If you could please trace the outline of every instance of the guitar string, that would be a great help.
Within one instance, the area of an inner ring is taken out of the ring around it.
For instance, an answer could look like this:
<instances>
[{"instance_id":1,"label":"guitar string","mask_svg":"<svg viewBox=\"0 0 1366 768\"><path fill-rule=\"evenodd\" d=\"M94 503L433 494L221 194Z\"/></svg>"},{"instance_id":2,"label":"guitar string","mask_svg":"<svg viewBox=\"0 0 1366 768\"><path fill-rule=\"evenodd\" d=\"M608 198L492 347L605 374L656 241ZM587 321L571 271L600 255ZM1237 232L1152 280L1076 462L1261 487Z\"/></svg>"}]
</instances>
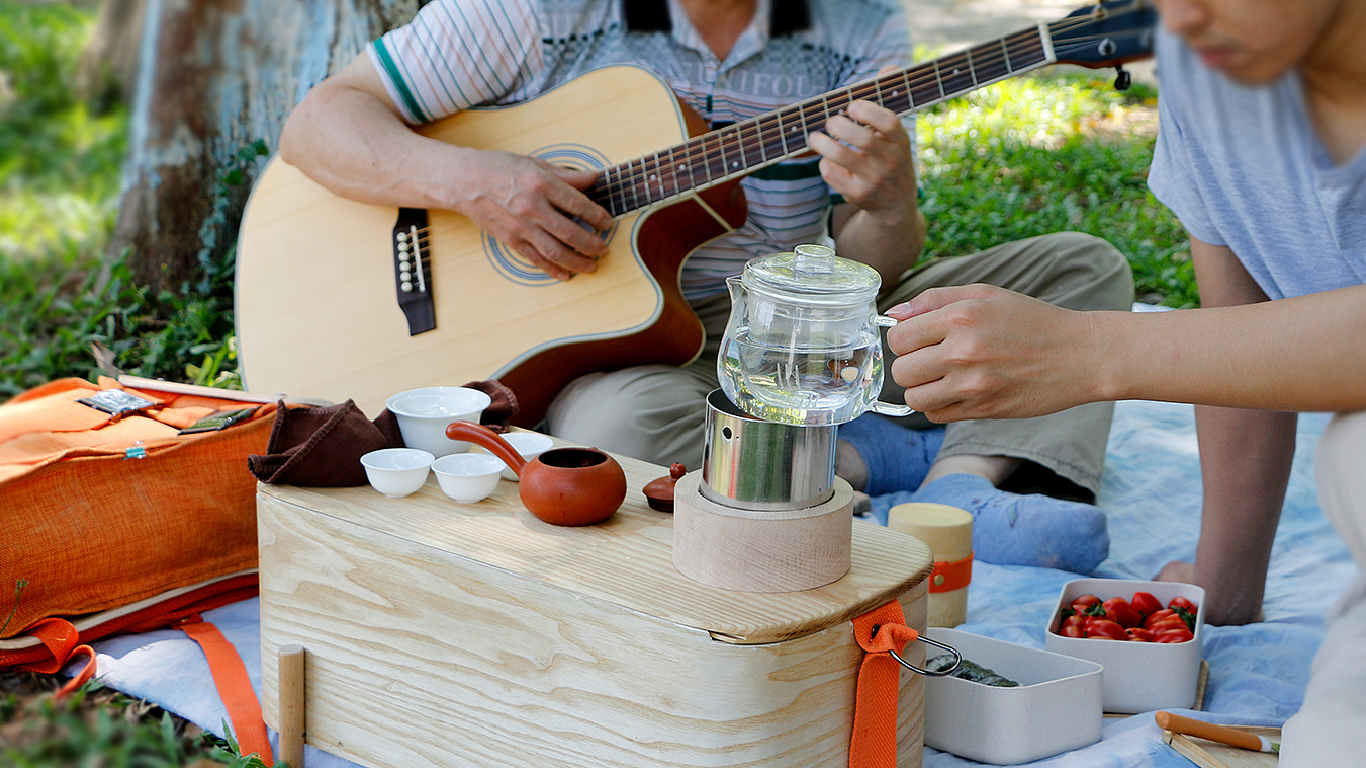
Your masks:
<instances>
[{"instance_id":1,"label":"guitar string","mask_svg":"<svg viewBox=\"0 0 1366 768\"><path fill-rule=\"evenodd\" d=\"M782 141L782 116L791 114L809 129L814 122L808 118L808 110L820 103L826 120L838 113L830 111L831 102L839 106L860 97L877 93L890 81L905 80L909 92L934 84L941 85L941 98L926 104L916 105L912 99L906 111L924 107L948 97L942 90L944 70L961 63L970 69L976 86L975 70L1006 65L1006 76L1014 72L1007 59L1027 53L1041 52L1042 47L1029 29L930 63L903 70L829 94L769 113L660 151L651 156L643 156L604 170L603 175L610 190L604 198L619 215L684 194L677 180L678 170L675 166L675 193L669 194L662 183L658 184L660 197L650 190L650 185L666 167L661 158L683 156L690 165L699 156L709 178L703 183L710 185L750 172L754 164L747 162L735 172L727 172L724 165L728 149L725 143L730 137L738 137L740 144L728 148L746 160L757 151L762 156L766 155L766 148ZM1076 38L1065 42L1054 50L1069 51L1084 49L1088 38ZM933 74L928 73L916 80L909 80L912 70L924 69L938 64ZM1138 31L1089 38L1097 40L1144 34ZM971 53L986 48L991 49L986 56L973 62ZM804 151L806 134L801 134L798 151ZM785 150L778 157L795 153L784 144ZM715 172L717 159L721 161L719 179ZM961 77L961 67L951 73L951 77ZM815 123L819 125L823 115L817 114ZM1004 44L1004 53L998 51L998 43ZM1025 37L1023 49L1017 46ZM774 117L778 133L773 132ZM625 199L629 192L634 202ZM1005 42L1016 37L1015 43Z\"/></svg>"},{"instance_id":2,"label":"guitar string","mask_svg":"<svg viewBox=\"0 0 1366 768\"><path fill-rule=\"evenodd\" d=\"M655 153L656 174L659 170L660 157L667 154L673 156L681 149L686 149L689 162L701 150L710 179L705 182L706 187L718 183L731 175L742 175L749 172L748 164L740 174L724 174L718 179L710 172L715 160L724 160L726 148L721 145L721 134L728 133L739 138L739 156L746 157L757 151L762 155L768 147L783 141L781 118L775 126L763 124L765 120L772 122L774 117L790 112L799 113L804 128L839 114L830 110L832 96L836 96L835 104L847 103L866 96L881 95L884 83L900 79L905 81L907 93L932 85L942 85L944 71L960 63L971 68L976 89L976 69L987 70L1005 63L1007 75L1011 73L1009 58L1042 51L1042 46L1030 30L1023 30L998 40L864 82L756 117L735 126L702 136ZM619 174L610 184L614 189L607 197L608 202L623 209L616 216L684 194L675 182L675 192L656 199L648 196L645 203L632 206L626 199L627 189L645 186L652 173L648 166L651 156L641 156L614 167L640 166L627 174ZM1138 31L1109 35L1074 38L1054 47L1061 58L1064 51L1076 52L1087 48L1092 41L1138 36L1145 33ZM913 98L905 111L921 109L953 96L943 94L941 88L941 98L924 104L915 104ZM992 55L973 60L970 52L990 46ZM927 72L912 81L907 77L915 70L933 69L935 64L938 68L932 73ZM822 103L821 114L814 115L815 121L808 119L807 109ZM796 139L802 143L799 149L786 151L784 155L803 151L808 130ZM892 98L882 98L886 101L906 98L893 92ZM423 237L431 231L428 226L418 231ZM949 77L962 77L961 71L953 70ZM1006 41L1028 35L1026 40ZM998 43L1003 44L1004 52L998 52ZM747 127L754 136L743 135ZM716 146L708 146L708 142L715 142ZM604 174L613 170L607 167ZM712 149L719 153L712 156Z\"/></svg>"},{"instance_id":3,"label":"guitar string","mask_svg":"<svg viewBox=\"0 0 1366 768\"><path fill-rule=\"evenodd\" d=\"M938 72L911 79L897 73L807 102L756 118L660 151L653 156L644 156L605 170L605 177L618 194L607 196L613 202L631 205L623 196L630 187L641 187L649 203L658 202L646 182L652 181L680 157L693 165L702 162L709 177L705 183L715 183L735 174L725 169L725 160L732 155L745 158L746 162L740 170L748 173L753 167L750 157L759 153L765 163L768 149L772 148L781 157L805 149L804 136L841 112L848 102L870 96L893 102L910 100L905 111L922 108L950 96L940 88L941 94L930 103L914 103L915 91L964 79L963 67L968 67L976 88L981 84L976 78L977 70L1011 74L1015 71L1009 60L1042 50L1032 43L1024 48L1007 49L1007 55L994 54L974 61L966 53L956 61L951 58L940 61ZM794 122L799 119L807 130L798 139L800 143L796 151L783 143L783 127L789 115ZM675 184L676 193L670 194L657 184L667 200L682 190ZM899 79L907 84L905 93L896 86ZM890 98L882 98L882 93L889 88L893 89ZM739 167L738 161L732 161L732 167Z\"/></svg>"},{"instance_id":4,"label":"guitar string","mask_svg":"<svg viewBox=\"0 0 1366 768\"><path fill-rule=\"evenodd\" d=\"M924 104L915 104L913 96L905 111L921 109L952 97L942 92L943 72L959 64L968 67L976 89L976 69L986 70L1005 65L1007 75L1014 73L1009 64L1012 57L1041 52L1043 47L1034 30L1027 29L962 51L809 99L658 151L653 156L655 176L660 169L661 155L674 156L680 150L686 150L688 161L700 150L710 178L704 184L708 186L725 181L728 176L747 174L753 165L744 165L739 173L725 173L724 168L725 148L722 144L722 133L739 137L739 156L746 157L757 149L761 155L766 154L766 148L779 142L787 148L782 132L782 116L789 113L800 117L803 127L810 127L807 111L820 103L822 114L813 115L819 125L840 113L830 111L832 96L839 106L867 96L881 96L884 83L899 79L905 82L906 93L932 85L941 85L941 98ZM651 178L650 156L642 156L603 170L601 178L608 177L614 168L631 168L628 173L618 173L615 180L608 179L608 202L621 204L622 209L616 216L684 194L675 180L675 192L656 199L649 196L647 181ZM1147 32L1140 30L1072 38L1054 46L1061 59L1064 51L1079 52L1095 41L1139 36ZM1069 28L1093 22L1084 18L1067 25L1066 19L1049 26L1052 34L1064 32ZM646 202L632 206L626 199L626 192L644 186ZM809 129L796 138L801 143L798 149L785 151L780 157L804 151ZM712 161L722 160L722 176L718 179L711 173ZM987 48L992 50L985 57L974 60L971 52ZM928 69L935 71L916 75L917 79L909 79L912 73ZM961 78L961 67L951 72L950 77ZM429 226L417 231L424 237L431 231ZM906 97L893 92L892 99L900 100ZM714 157L708 142L716 142ZM747 128L755 135L748 137L743 135ZM776 126L768 125L778 118Z\"/></svg>"},{"instance_id":5,"label":"guitar string","mask_svg":"<svg viewBox=\"0 0 1366 768\"><path fill-rule=\"evenodd\" d=\"M898 71L759 116L648 156L634 159L625 164L626 171L612 179L610 168L603 174L613 188L606 196L613 206L638 207L642 196L648 205L683 194L685 185L690 192L699 173L693 172L700 165L709 185L770 162L769 149L775 160L809 149L808 136L845 111L851 102L868 96L901 114L918 106L915 92L930 88L929 102L947 97L945 71L950 85L968 75L978 87L978 69L1005 67L1005 74L1012 72L1011 59L1043 50L1041 46L1019 48L1018 40L1001 39L1000 43L985 44L994 55L984 58L980 51L976 65L969 50L938 61ZM673 192L669 192L663 177L672 176ZM634 199L634 206L624 198L628 192Z\"/></svg>"},{"instance_id":6,"label":"guitar string","mask_svg":"<svg viewBox=\"0 0 1366 768\"><path fill-rule=\"evenodd\" d=\"M631 189L643 186L647 203L655 202L656 193L664 200L684 192L679 182L680 169L691 177L687 164L704 166L708 184L730 177L770 161L769 149L777 160L808 149L808 137L835 116L844 114L850 102L870 97L900 114L947 97L946 85L957 92L956 83L970 76L974 88L980 85L979 71L996 73L1003 65L1005 76L1015 71L1010 61L1030 53L1043 53L1030 34L1021 48L1020 33L985 45L940 60L892 73L755 118L673 148L662 150L652 158L642 157L629 162L629 174L618 174L618 185ZM667 168L673 171L674 191L670 194L662 181L656 183L657 193L648 186ZM922 92L917 105L917 92L929 87L929 102ZM729 170L726 164L728 155L744 159L731 161ZM686 164L680 167L677 158L681 153ZM789 137L798 145L795 152L789 142ZM789 118L794 123L790 130L785 128ZM974 62L972 50L979 52Z\"/></svg>"}]
</instances>

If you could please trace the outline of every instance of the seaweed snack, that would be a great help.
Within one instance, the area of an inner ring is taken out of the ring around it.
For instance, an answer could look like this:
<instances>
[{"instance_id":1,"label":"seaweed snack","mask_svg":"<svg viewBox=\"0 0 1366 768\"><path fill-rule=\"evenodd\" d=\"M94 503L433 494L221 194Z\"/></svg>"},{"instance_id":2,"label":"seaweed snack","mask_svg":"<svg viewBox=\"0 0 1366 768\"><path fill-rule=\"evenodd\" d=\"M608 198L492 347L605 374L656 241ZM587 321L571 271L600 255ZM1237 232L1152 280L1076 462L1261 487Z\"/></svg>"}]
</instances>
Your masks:
<instances>
[{"instance_id":1,"label":"seaweed snack","mask_svg":"<svg viewBox=\"0 0 1366 768\"><path fill-rule=\"evenodd\" d=\"M957 667L948 676L955 677L973 682L999 687L1016 687L1020 685L1015 681L1002 676L989 669L975 663L967 659L961 659ZM927 660L925 666L927 670L933 673L939 673L953 666L954 658L951 654L943 654Z\"/></svg>"}]
</instances>

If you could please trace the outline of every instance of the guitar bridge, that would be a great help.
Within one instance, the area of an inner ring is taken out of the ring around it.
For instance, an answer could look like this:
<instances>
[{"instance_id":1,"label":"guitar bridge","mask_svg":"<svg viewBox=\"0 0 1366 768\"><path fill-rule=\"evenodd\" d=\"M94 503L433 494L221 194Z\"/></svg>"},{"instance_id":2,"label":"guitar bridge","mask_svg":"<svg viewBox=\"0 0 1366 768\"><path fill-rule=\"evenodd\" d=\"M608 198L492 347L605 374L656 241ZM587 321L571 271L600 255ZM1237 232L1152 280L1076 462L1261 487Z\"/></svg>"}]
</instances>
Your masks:
<instances>
[{"instance_id":1,"label":"guitar bridge","mask_svg":"<svg viewBox=\"0 0 1366 768\"><path fill-rule=\"evenodd\" d=\"M410 337L436 328L431 279L427 211L423 209L400 208L395 226L392 231L392 248L397 301L406 318Z\"/></svg>"}]
</instances>

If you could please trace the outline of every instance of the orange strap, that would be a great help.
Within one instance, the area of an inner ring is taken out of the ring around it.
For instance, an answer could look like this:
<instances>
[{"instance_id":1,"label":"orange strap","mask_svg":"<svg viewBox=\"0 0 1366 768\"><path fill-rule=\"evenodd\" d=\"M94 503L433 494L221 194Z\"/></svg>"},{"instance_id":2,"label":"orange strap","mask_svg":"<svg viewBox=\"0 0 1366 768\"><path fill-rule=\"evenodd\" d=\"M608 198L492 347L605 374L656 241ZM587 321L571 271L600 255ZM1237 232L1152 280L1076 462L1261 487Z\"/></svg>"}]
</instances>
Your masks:
<instances>
[{"instance_id":1,"label":"orange strap","mask_svg":"<svg viewBox=\"0 0 1366 768\"><path fill-rule=\"evenodd\" d=\"M929 580L929 592L934 593L947 592L967 587L971 581L973 555L971 552L967 557L954 561L935 561Z\"/></svg>"},{"instance_id":2,"label":"orange strap","mask_svg":"<svg viewBox=\"0 0 1366 768\"><path fill-rule=\"evenodd\" d=\"M267 766L275 762L258 700L245 667L236 649L212 623L205 622L196 614L176 626L199 644L204 653L221 699L228 712L241 754L246 755L257 754Z\"/></svg>"},{"instance_id":3,"label":"orange strap","mask_svg":"<svg viewBox=\"0 0 1366 768\"><path fill-rule=\"evenodd\" d=\"M25 665L21 668L44 674L55 674L75 656L84 655L88 657L87 663L79 674L60 688L53 696L58 699L68 696L89 681L96 671L96 654L90 646L79 642L79 632L71 622L58 618L48 618L36 622L28 628L27 633L37 637L47 648L52 655L51 660Z\"/></svg>"},{"instance_id":4,"label":"orange strap","mask_svg":"<svg viewBox=\"0 0 1366 768\"><path fill-rule=\"evenodd\" d=\"M901 604L893 601L854 619L852 623L856 640L865 653L858 675L853 730L849 754L849 768L897 768L897 707L899 695L900 664L888 651L901 652L905 643L919 639L918 631L906 626Z\"/></svg>"}]
</instances>

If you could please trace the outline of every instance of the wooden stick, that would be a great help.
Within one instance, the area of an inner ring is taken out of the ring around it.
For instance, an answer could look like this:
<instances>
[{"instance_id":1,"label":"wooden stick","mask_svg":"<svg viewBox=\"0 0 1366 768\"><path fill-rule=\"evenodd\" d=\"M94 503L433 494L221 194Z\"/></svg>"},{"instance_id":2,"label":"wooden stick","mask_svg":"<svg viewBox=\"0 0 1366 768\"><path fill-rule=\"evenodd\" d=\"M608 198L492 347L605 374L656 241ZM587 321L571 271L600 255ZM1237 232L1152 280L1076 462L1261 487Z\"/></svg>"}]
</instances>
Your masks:
<instances>
[{"instance_id":1,"label":"wooden stick","mask_svg":"<svg viewBox=\"0 0 1366 768\"><path fill-rule=\"evenodd\" d=\"M1164 711L1157 711L1154 716L1159 727L1172 732L1194 736L1212 741L1246 749L1263 752L1276 752L1278 746L1258 735Z\"/></svg>"},{"instance_id":2,"label":"wooden stick","mask_svg":"<svg viewBox=\"0 0 1366 768\"><path fill-rule=\"evenodd\" d=\"M279 737L280 759L291 768L304 768L305 718L305 648L298 644L285 644L279 649L279 686L280 702L279 706L280 720Z\"/></svg>"},{"instance_id":3,"label":"wooden stick","mask_svg":"<svg viewBox=\"0 0 1366 768\"><path fill-rule=\"evenodd\" d=\"M259 403L273 403L282 398L280 394L267 395L242 391L188 384L122 374L117 377L117 382L129 388L158 391Z\"/></svg>"}]
</instances>

